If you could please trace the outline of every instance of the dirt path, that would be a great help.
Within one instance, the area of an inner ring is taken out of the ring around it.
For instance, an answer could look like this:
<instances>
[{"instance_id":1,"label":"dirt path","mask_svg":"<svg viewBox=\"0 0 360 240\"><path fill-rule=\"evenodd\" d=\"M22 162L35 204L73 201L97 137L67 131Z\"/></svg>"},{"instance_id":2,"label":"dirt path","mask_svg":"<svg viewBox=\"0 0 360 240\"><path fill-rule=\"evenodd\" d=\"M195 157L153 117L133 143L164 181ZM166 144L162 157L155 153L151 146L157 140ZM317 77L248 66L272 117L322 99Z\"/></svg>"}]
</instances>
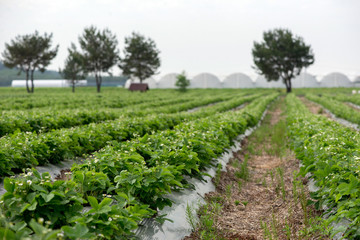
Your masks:
<instances>
[{"instance_id":1,"label":"dirt path","mask_svg":"<svg viewBox=\"0 0 360 240\"><path fill-rule=\"evenodd\" d=\"M301 197L307 202L308 194L306 188L302 187L304 179L294 180L294 172L299 169L299 162L291 151L286 147L287 141L285 131L285 121L282 108L280 99L268 113L262 125L248 138L242 142L243 150L237 152L227 166L227 172L221 172L218 182L214 180L216 186L216 192L209 193L206 197L209 203L219 202L222 206L221 211L213 215L217 235L216 239L300 239L300 230L304 229L308 220L307 214L315 214L315 211L302 205ZM184 239L201 239L201 229ZM306 239L319 239L306 237Z\"/></svg>"}]
</instances>

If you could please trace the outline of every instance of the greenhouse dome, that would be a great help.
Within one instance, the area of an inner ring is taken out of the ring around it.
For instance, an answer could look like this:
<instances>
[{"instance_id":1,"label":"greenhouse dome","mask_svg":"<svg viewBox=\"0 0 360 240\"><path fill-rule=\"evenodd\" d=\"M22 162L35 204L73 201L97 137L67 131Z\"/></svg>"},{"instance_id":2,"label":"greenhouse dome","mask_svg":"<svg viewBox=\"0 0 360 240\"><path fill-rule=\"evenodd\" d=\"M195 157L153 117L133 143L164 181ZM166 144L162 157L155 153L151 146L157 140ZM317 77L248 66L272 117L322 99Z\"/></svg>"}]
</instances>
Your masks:
<instances>
[{"instance_id":1,"label":"greenhouse dome","mask_svg":"<svg viewBox=\"0 0 360 240\"><path fill-rule=\"evenodd\" d=\"M220 81L218 77L210 73L201 73L190 79L190 88L222 88L221 82Z\"/></svg>"},{"instance_id":2,"label":"greenhouse dome","mask_svg":"<svg viewBox=\"0 0 360 240\"><path fill-rule=\"evenodd\" d=\"M270 87L270 83L262 76L258 76L255 81L255 87L258 88L268 88Z\"/></svg>"},{"instance_id":3,"label":"greenhouse dome","mask_svg":"<svg viewBox=\"0 0 360 240\"><path fill-rule=\"evenodd\" d=\"M302 73L293 79L292 80L292 87L295 88L313 88L320 87L319 83L314 75L313 75L306 73Z\"/></svg>"},{"instance_id":4,"label":"greenhouse dome","mask_svg":"<svg viewBox=\"0 0 360 240\"><path fill-rule=\"evenodd\" d=\"M335 72L324 76L320 82L320 86L323 87L353 87L354 85L347 76L341 73Z\"/></svg>"},{"instance_id":5,"label":"greenhouse dome","mask_svg":"<svg viewBox=\"0 0 360 240\"><path fill-rule=\"evenodd\" d=\"M161 79L157 82L158 84L158 88L176 88L175 83L176 83L178 74L176 73L169 73L160 78Z\"/></svg>"},{"instance_id":6,"label":"greenhouse dome","mask_svg":"<svg viewBox=\"0 0 360 240\"><path fill-rule=\"evenodd\" d=\"M226 77L222 83L223 84L223 88L254 88L255 86L254 82L252 80L248 75L241 73L234 73Z\"/></svg>"}]
</instances>

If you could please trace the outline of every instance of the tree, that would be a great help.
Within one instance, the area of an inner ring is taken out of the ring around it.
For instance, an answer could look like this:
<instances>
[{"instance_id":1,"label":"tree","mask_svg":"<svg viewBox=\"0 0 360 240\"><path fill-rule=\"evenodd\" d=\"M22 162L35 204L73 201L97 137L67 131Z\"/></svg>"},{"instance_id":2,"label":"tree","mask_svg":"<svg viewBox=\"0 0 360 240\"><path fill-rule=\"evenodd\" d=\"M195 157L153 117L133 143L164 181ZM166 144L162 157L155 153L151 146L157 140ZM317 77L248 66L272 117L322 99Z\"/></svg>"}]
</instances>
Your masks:
<instances>
[{"instance_id":1,"label":"tree","mask_svg":"<svg viewBox=\"0 0 360 240\"><path fill-rule=\"evenodd\" d=\"M185 71L182 72L182 73L177 76L177 80L175 84L175 86L179 88L179 91L184 92L188 89L186 89L190 84L190 80L187 79Z\"/></svg>"},{"instance_id":2,"label":"tree","mask_svg":"<svg viewBox=\"0 0 360 240\"><path fill-rule=\"evenodd\" d=\"M83 35L79 37L79 41L81 48L83 52L82 55L84 58L84 63L86 67L86 72L90 73L91 72L94 74L96 82L97 88L97 92L100 92L101 88L102 80L102 74L105 73L111 74L108 70L118 62L118 58L119 52L117 49L118 42L115 35L112 34L110 30L106 29L102 31L98 30L93 26L88 27L90 28L85 28Z\"/></svg>"},{"instance_id":3,"label":"tree","mask_svg":"<svg viewBox=\"0 0 360 240\"><path fill-rule=\"evenodd\" d=\"M147 39L143 36L137 33L132 32L132 36L125 38L125 42L124 57L120 58L120 62L119 67L123 70L123 75L128 76L132 78L138 78L140 81L140 83L147 78L155 74L157 70L160 66L160 60L159 55L160 51L156 47L155 42L149 38Z\"/></svg>"},{"instance_id":4,"label":"tree","mask_svg":"<svg viewBox=\"0 0 360 240\"><path fill-rule=\"evenodd\" d=\"M253 57L256 68L260 74L264 75L268 81L276 81L281 78L285 85L288 93L291 92L291 79L300 74L302 68L310 65L314 63L314 56L312 52L311 46L304 44L302 37L294 36L288 29L275 29L272 31L264 32L263 37L264 42L260 43L254 42L254 46L252 52Z\"/></svg>"},{"instance_id":5,"label":"tree","mask_svg":"<svg viewBox=\"0 0 360 240\"><path fill-rule=\"evenodd\" d=\"M71 48L68 48L68 56L65 61L65 65L63 70L59 69L60 74L66 79L67 79L72 86L72 92L75 92L75 85L82 79L86 78L86 73L84 70L84 59L82 55L78 52L75 45L71 43Z\"/></svg>"},{"instance_id":6,"label":"tree","mask_svg":"<svg viewBox=\"0 0 360 240\"><path fill-rule=\"evenodd\" d=\"M26 76L26 88L29 93L34 93L34 71L37 69L43 73L52 60L57 54L59 44L54 49L50 49L52 44L52 34L48 35L46 32L44 36L40 36L36 30L34 34L29 34L21 36L19 35L15 37L15 40L11 40L10 44L5 43L5 50L2 54L4 59L3 61L5 66L11 68L15 68L19 69L18 76L21 72L25 72ZM28 84L29 76L31 81L31 89Z\"/></svg>"}]
</instances>

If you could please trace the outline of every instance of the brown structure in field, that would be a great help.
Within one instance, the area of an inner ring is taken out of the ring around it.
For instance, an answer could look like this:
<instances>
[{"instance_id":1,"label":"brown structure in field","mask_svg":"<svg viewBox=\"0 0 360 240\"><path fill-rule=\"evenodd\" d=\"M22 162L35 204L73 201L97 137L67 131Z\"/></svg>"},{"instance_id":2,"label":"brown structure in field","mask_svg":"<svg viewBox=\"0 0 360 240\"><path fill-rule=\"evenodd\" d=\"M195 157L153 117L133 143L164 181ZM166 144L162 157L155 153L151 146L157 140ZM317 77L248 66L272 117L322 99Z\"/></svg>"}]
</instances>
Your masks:
<instances>
[{"instance_id":1,"label":"brown structure in field","mask_svg":"<svg viewBox=\"0 0 360 240\"><path fill-rule=\"evenodd\" d=\"M144 83L131 83L130 87L129 88L130 91L139 91L144 92L148 90L149 90L148 84Z\"/></svg>"}]
</instances>

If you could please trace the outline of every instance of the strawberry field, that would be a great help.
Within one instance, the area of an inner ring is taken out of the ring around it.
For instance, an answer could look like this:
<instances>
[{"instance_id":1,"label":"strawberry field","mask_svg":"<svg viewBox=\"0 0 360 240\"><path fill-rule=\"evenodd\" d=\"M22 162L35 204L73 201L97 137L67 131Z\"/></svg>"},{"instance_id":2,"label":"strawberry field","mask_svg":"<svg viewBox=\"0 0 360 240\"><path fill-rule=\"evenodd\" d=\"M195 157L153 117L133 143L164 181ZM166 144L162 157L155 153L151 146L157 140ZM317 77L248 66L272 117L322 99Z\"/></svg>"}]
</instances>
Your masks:
<instances>
[{"instance_id":1,"label":"strawberry field","mask_svg":"<svg viewBox=\"0 0 360 240\"><path fill-rule=\"evenodd\" d=\"M61 89L40 89L30 96L17 89L0 89L0 173L5 191L0 200L0 239L135 239L134 233L144 219L151 218L159 222L166 221L166 216L159 215L158 211L173 204L168 196L172 192L192 188L190 178L203 179L207 168L216 168L218 158L233 145L236 138L259 123L266 109L283 94L277 90L265 89L193 89L183 93L173 90L152 90L146 93L134 93L123 89L109 88L98 94L93 93L92 89L80 88L75 95ZM300 174L314 181L317 189L308 201L326 214L325 220L334 223L346 220L346 224L332 231L340 231L349 239L360 237L360 225L359 132L326 117L311 112L297 95L321 106L336 116L356 124L360 124L360 112L355 108L360 102L360 98L345 91L315 89L282 96L285 107L286 127L291 149L295 152L296 158L301 161ZM77 161L58 178L47 173L40 173L36 167L57 164L70 159Z\"/></svg>"}]
</instances>

